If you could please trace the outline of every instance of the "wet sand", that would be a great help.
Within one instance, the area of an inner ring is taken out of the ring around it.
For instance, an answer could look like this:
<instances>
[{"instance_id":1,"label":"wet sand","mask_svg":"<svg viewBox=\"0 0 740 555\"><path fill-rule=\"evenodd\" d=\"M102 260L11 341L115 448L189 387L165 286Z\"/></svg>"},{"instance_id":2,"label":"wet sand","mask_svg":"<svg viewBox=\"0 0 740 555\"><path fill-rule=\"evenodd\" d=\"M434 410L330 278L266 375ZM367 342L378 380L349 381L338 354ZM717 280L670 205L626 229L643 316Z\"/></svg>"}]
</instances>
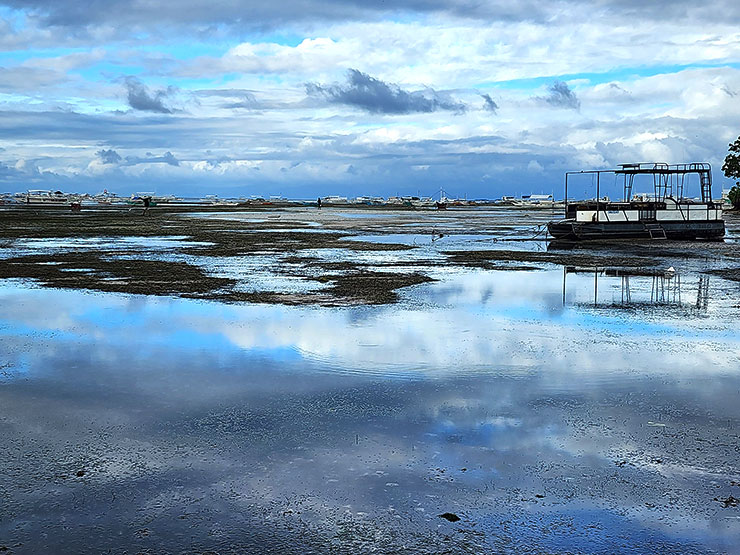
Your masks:
<instances>
[{"instance_id":1,"label":"wet sand","mask_svg":"<svg viewBox=\"0 0 740 555\"><path fill-rule=\"evenodd\" d=\"M736 553L740 544L740 375L739 294L738 220L728 216L728 240L722 243L653 242L553 246L534 236L551 214L504 211L450 211L443 213L333 211L324 209L195 215L155 212L145 218L132 214L1 214L0 361L0 550L12 553L148 552L227 553Z\"/></svg>"}]
</instances>

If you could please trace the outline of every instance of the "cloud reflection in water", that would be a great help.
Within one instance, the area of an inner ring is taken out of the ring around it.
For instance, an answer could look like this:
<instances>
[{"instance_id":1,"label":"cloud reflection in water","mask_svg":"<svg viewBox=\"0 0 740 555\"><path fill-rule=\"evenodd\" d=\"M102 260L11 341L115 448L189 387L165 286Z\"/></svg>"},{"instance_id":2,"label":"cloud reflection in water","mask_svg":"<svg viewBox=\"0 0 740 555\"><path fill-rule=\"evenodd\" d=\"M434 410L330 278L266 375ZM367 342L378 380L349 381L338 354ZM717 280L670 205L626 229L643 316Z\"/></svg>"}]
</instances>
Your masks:
<instances>
[{"instance_id":1,"label":"cloud reflection in water","mask_svg":"<svg viewBox=\"0 0 740 555\"><path fill-rule=\"evenodd\" d=\"M528 545L557 551L576 539L585 551L618 549L626 536L637 550L655 544L677 552L698 545L723 550L740 536L737 523L726 519L714 497L730 495L737 439L738 338L725 317L728 307L710 302L706 311L612 310L587 306L594 282L590 276L568 276L566 304L562 300L562 272L475 272L452 275L442 283L408 290L399 306L331 310L262 305L236 305L7 286L0 292L3 367L0 382L4 436L0 449L5 461L28 461L0 467L9 479L0 493L7 502L0 537L14 537L30 549L44 547L40 532L53 534L63 547L110 548L104 537L116 537L119 525L130 547L177 549L183 536L195 534L201 548L223 547L221 540L248 548L251 542L297 549L301 541L337 543L345 548L437 545L441 512L452 511L464 516L460 530L481 530L455 539L452 550L470 547L515 551ZM84 519L94 511L112 516L98 524L110 534L94 539L33 517L42 505L55 518ZM636 305L650 284L634 279L632 296ZM602 295L617 295L616 282L605 281ZM243 529L258 530L252 541L243 537ZM290 527L299 523L305 535L301 540ZM73 478L78 468L86 468L85 478Z\"/></svg>"}]
</instances>

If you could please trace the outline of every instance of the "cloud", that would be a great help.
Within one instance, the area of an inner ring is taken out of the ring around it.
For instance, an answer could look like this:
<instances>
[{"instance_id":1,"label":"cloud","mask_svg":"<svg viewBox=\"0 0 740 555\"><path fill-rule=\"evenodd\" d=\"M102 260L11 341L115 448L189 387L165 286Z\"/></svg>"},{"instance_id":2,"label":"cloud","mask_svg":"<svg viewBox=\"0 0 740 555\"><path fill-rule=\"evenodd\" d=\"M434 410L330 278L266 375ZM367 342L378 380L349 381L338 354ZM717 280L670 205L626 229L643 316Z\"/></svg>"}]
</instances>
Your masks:
<instances>
[{"instance_id":1,"label":"cloud","mask_svg":"<svg viewBox=\"0 0 740 555\"><path fill-rule=\"evenodd\" d=\"M68 182L67 177L48 168L39 166L39 161L46 165L54 162L48 158L43 157L41 158L19 158L9 164L0 161L0 183L6 186L10 186L20 190L25 190L32 186L37 186L41 184L48 184L48 188L58 188Z\"/></svg>"},{"instance_id":2,"label":"cloud","mask_svg":"<svg viewBox=\"0 0 740 555\"><path fill-rule=\"evenodd\" d=\"M18 159L33 160L46 156L39 166L68 178L72 190L97 190L101 173L112 190L137 190L143 179L162 190L223 194L233 187L248 187L251 194L281 194L298 197L320 194L430 194L443 184L452 194L494 197L505 194L558 191L563 169L605 167L636 160L711 161L717 179L728 141L737 137L738 102L720 88L740 92L740 70L722 67L668 72L655 76L592 77L578 81L577 97L589 112L575 119L571 110L556 108L532 95L547 96L547 84L537 93L533 81L498 86L476 78L454 89L444 78L432 85L470 108L463 115L448 111L400 117L369 115L367 110L327 104L324 97L306 99L305 76L291 80L245 76L228 81L215 81L191 94L202 102L188 114L127 111L111 112L120 98L121 82L104 81L102 90L87 88L87 102L59 108L63 94L83 95L82 88L38 94L44 103L25 98L9 98L0 113L0 134L6 138L1 160L13 169ZM375 74L388 90L402 90L407 96L434 78L405 76L404 65L396 72ZM29 188L27 175L15 170L4 178L6 190ZM261 102L260 111L224 109L222 105L248 99L253 95ZM350 81L329 71L311 79L348 89ZM500 104L499 117L483 110L486 92ZM107 165L97 151L112 149L124 160ZM532 159L544 168L542 175L527 170ZM319 102L335 109L316 110Z\"/></svg>"},{"instance_id":3,"label":"cloud","mask_svg":"<svg viewBox=\"0 0 740 555\"><path fill-rule=\"evenodd\" d=\"M36 174L41 174L42 172L38 166L35 160L23 159L18 159L15 164L14 169L22 173L31 175Z\"/></svg>"},{"instance_id":4,"label":"cloud","mask_svg":"<svg viewBox=\"0 0 740 555\"><path fill-rule=\"evenodd\" d=\"M544 22L570 17L570 13L610 14L618 20L629 18L651 21L718 21L737 22L740 18L740 9L734 0L714 0L700 5L690 0L674 0L667 11L663 2L647 3L634 0L567 0L551 3L523 0L519 2L496 0L481 2L474 0L387 0L383 2L361 2L357 0L337 0L330 2L315 0L287 0L283 2L249 2L180 0L175 10L167 0L149 0L145 2L126 2L119 0L104 2L83 2L79 0L5 0L3 4L8 5L25 15L25 19L43 28L60 28L67 37L75 39L86 34L92 39L103 28L110 33L124 34L144 30L158 34L176 32L185 27L202 37L264 30L299 22L376 21L400 13L442 17L448 16L487 22L535 21ZM70 34L69 27L76 31Z\"/></svg>"},{"instance_id":5,"label":"cloud","mask_svg":"<svg viewBox=\"0 0 740 555\"><path fill-rule=\"evenodd\" d=\"M532 172L538 173L542 173L544 170L543 166L536 160L531 160L527 165L527 171Z\"/></svg>"},{"instance_id":6,"label":"cloud","mask_svg":"<svg viewBox=\"0 0 740 555\"><path fill-rule=\"evenodd\" d=\"M65 72L72 70L76 70L88 67L106 58L106 51L101 48L96 48L90 51L79 52L58 56L41 56L30 58L24 61L22 65L26 67L41 69L46 71Z\"/></svg>"},{"instance_id":7,"label":"cloud","mask_svg":"<svg viewBox=\"0 0 740 555\"><path fill-rule=\"evenodd\" d=\"M149 152L147 152L145 157L131 156L127 156L125 160L127 165L162 163L177 167L180 165L180 161L169 151L160 156L156 156Z\"/></svg>"},{"instance_id":8,"label":"cloud","mask_svg":"<svg viewBox=\"0 0 740 555\"><path fill-rule=\"evenodd\" d=\"M32 67L21 67L17 66L8 68L0 66L0 92L6 92L11 93L25 91L33 91L54 85L64 82L67 78L64 74L57 71L43 69Z\"/></svg>"},{"instance_id":9,"label":"cloud","mask_svg":"<svg viewBox=\"0 0 740 555\"><path fill-rule=\"evenodd\" d=\"M552 106L578 110L580 109L580 102L576 95L568 86L565 82L556 80L553 84L548 87L549 94L547 97L543 97L543 100Z\"/></svg>"},{"instance_id":10,"label":"cloud","mask_svg":"<svg viewBox=\"0 0 740 555\"><path fill-rule=\"evenodd\" d=\"M525 19L544 19L556 11L541 3L529 0L516 3L500 0L484 3L468 0L390 0L383 2L361 2L357 0L339 0L327 3L319 0L287 0L283 2L256 2L244 3L221 0L206 2L199 0L180 0L177 9L172 9L172 4L164 0L151 0L133 3L116 0L105 2L83 2L79 0L60 2L56 0L7 0L3 2L23 12L40 26L50 28L71 28L90 30L95 27L148 29L160 33L165 29L189 26L204 32L216 33L218 28L228 31L263 30L295 22L304 22L354 20L376 20L394 13L448 14L470 18L482 18L502 20Z\"/></svg>"},{"instance_id":11,"label":"cloud","mask_svg":"<svg viewBox=\"0 0 740 555\"><path fill-rule=\"evenodd\" d=\"M607 98L601 99L602 101L606 101L610 100L616 102L634 102L634 98L631 92L616 83L610 83L606 89L606 94ZM595 87L595 89L600 89L604 87Z\"/></svg>"},{"instance_id":12,"label":"cloud","mask_svg":"<svg viewBox=\"0 0 740 555\"><path fill-rule=\"evenodd\" d=\"M483 93L482 92L481 97L485 100L484 109L493 113L496 113L498 109L497 103L492 99L490 95Z\"/></svg>"},{"instance_id":13,"label":"cloud","mask_svg":"<svg viewBox=\"0 0 740 555\"><path fill-rule=\"evenodd\" d=\"M172 113L173 110L165 105L163 102L177 90L173 86L166 89L161 89L153 92L137 78L133 76L127 76L124 81L127 91L127 100L130 107L136 110L163 113Z\"/></svg>"},{"instance_id":14,"label":"cloud","mask_svg":"<svg viewBox=\"0 0 740 555\"><path fill-rule=\"evenodd\" d=\"M122 160L121 156L114 150L112 149L107 150L103 149L96 152L96 154L103 164L116 164Z\"/></svg>"},{"instance_id":15,"label":"cloud","mask_svg":"<svg viewBox=\"0 0 740 555\"><path fill-rule=\"evenodd\" d=\"M629 92L619 85L615 83L609 83L609 89L620 92L620 93L629 95Z\"/></svg>"},{"instance_id":16,"label":"cloud","mask_svg":"<svg viewBox=\"0 0 740 555\"><path fill-rule=\"evenodd\" d=\"M328 103L348 105L361 108L371 113L392 114L427 113L443 110L452 111L460 113L466 111L466 105L449 98L432 89L421 91L407 92L401 89L398 85L385 82L355 69L349 69L347 73L347 83L326 86L315 83L308 83L305 90L309 96L323 97Z\"/></svg>"},{"instance_id":17,"label":"cloud","mask_svg":"<svg viewBox=\"0 0 740 555\"><path fill-rule=\"evenodd\" d=\"M243 92L240 100L224 103L222 107L234 109L234 108L255 109L260 108L260 104L257 100L254 94L247 92Z\"/></svg>"},{"instance_id":18,"label":"cloud","mask_svg":"<svg viewBox=\"0 0 740 555\"><path fill-rule=\"evenodd\" d=\"M256 110L267 110L286 107L286 102L277 98L278 94L272 93L267 95L262 91L258 91L247 89L199 89L190 92L192 96L199 106L214 110L224 109L229 110L235 109ZM294 107L295 99L303 99L303 86L300 82L297 89L292 89L293 99L289 107Z\"/></svg>"}]
</instances>

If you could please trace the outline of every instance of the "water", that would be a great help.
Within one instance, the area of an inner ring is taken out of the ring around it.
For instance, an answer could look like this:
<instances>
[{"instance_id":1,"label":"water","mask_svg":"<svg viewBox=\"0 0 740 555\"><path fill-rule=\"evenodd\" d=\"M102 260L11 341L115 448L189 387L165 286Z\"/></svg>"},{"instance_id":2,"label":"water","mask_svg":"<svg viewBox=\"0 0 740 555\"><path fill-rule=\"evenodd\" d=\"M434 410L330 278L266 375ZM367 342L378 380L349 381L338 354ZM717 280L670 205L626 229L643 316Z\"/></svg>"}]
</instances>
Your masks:
<instances>
[{"instance_id":1,"label":"water","mask_svg":"<svg viewBox=\"0 0 740 555\"><path fill-rule=\"evenodd\" d=\"M0 259L15 256L20 256L54 252L80 251L104 249L109 252L122 251L120 252L136 251L144 253L166 253L176 248L207 246L212 244L207 242L190 241L184 236L142 237L131 236L127 237L112 237L103 236L99 237L31 238L16 239L12 244L12 248L0 248Z\"/></svg>"},{"instance_id":2,"label":"water","mask_svg":"<svg viewBox=\"0 0 740 555\"><path fill-rule=\"evenodd\" d=\"M645 553L736 552L740 533L738 447L740 342L738 284L693 271L629 276L564 271L561 266L527 272L436 268L437 282L405 289L398 305L375 307L333 308L245 305L37 288L5 279L0 294L0 543L16 553L106 551L375 552ZM452 512L462 519L453 523L438 516Z\"/></svg>"}]
</instances>

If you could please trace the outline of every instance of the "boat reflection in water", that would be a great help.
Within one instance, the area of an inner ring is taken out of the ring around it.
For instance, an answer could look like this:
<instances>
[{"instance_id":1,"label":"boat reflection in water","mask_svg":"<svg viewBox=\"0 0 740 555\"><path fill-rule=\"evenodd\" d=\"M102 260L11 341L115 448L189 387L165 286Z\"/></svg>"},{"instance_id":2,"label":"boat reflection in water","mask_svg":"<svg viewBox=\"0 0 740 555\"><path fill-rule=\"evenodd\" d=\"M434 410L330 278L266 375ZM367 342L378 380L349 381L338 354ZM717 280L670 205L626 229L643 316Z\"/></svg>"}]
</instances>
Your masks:
<instances>
[{"instance_id":1,"label":"boat reflection in water","mask_svg":"<svg viewBox=\"0 0 740 555\"><path fill-rule=\"evenodd\" d=\"M704 275L698 276L696 286L686 284L682 286L681 275L671 268L661 271L616 269L610 268L592 268L565 266L563 272L563 306L579 306L588 305L612 308L626 308L637 309L643 307L657 307L678 308L700 312L706 312L708 307L709 293L709 277ZM593 297L587 302L583 300L583 295L576 295L576 299L569 302L568 291L568 274L593 277Z\"/></svg>"}]
</instances>

